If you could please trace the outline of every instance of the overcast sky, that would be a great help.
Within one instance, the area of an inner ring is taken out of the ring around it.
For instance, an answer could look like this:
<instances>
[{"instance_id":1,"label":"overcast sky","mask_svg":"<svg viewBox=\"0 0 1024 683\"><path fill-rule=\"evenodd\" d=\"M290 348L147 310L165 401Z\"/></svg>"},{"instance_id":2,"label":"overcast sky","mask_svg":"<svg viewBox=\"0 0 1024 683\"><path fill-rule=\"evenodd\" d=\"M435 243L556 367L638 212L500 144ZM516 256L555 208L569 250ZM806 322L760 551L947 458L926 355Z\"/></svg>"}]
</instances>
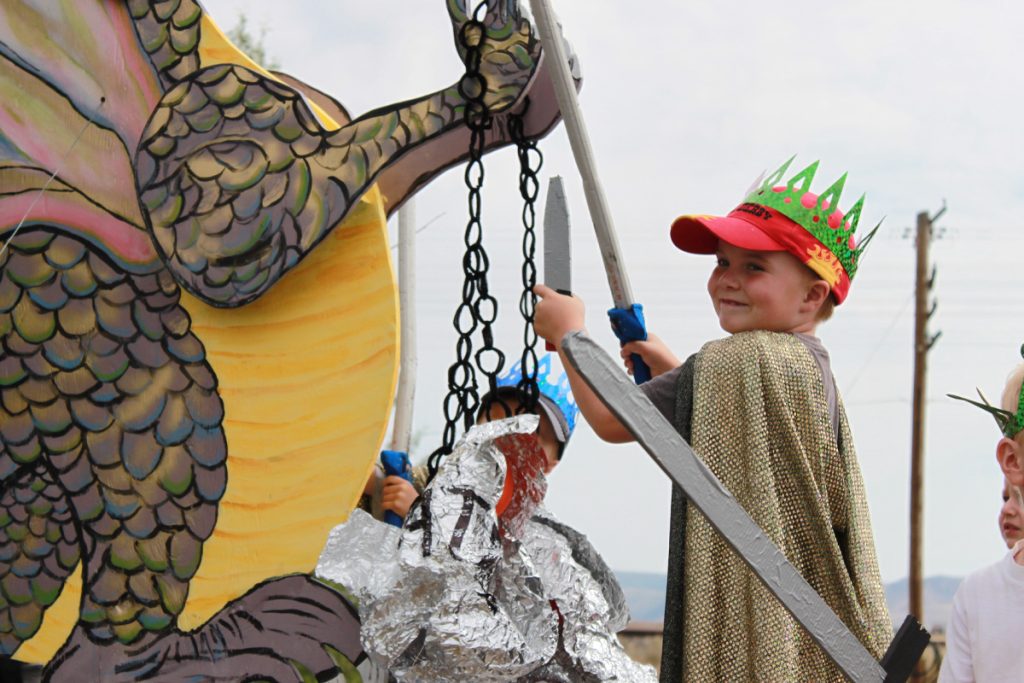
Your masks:
<instances>
[{"instance_id":1,"label":"overcast sky","mask_svg":"<svg viewBox=\"0 0 1024 683\"><path fill-rule=\"evenodd\" d=\"M885 217L885 225L864 260L848 300L818 332L832 353L834 373L844 396L868 490L883 577L889 582L907 574L912 365L913 240L903 238L918 212L949 206L933 249L939 306L930 328L944 334L929 357L925 574L961 575L999 558L1003 552L996 525L1001 481L993 454L998 431L986 415L945 398L947 392L970 393L976 385L996 397L1024 342L1020 258L1024 186L1021 122L1024 6L1016 2L721 2L558 0L554 3L583 66L581 102L635 292L646 308L650 326L683 357L722 333L703 289L711 258L683 255L668 240L668 225L678 213L725 213L736 205L755 176L796 153L798 165L822 159L816 190L850 171L842 208L868 192L862 229ZM454 84L461 72L442 0L393 0L381 2L291 0L203 0L209 12L227 30L243 9L281 68L337 97L354 115ZM603 445L582 423L549 488L549 507L566 522L586 532L614 569L663 572L665 565L669 484L638 447ZM461 288L460 251L467 206L460 170L451 171L418 195L419 224L442 216L419 236L416 292L420 358L415 419L423 455L438 443L446 368L455 358L451 319ZM512 357L520 353L517 161L508 151L488 156L484 206L486 241L502 308L501 341ZM586 301L592 335L612 352L617 347L603 314L611 302L578 177L562 126L543 141L544 175L564 176L573 220L574 288Z\"/></svg>"}]
</instances>

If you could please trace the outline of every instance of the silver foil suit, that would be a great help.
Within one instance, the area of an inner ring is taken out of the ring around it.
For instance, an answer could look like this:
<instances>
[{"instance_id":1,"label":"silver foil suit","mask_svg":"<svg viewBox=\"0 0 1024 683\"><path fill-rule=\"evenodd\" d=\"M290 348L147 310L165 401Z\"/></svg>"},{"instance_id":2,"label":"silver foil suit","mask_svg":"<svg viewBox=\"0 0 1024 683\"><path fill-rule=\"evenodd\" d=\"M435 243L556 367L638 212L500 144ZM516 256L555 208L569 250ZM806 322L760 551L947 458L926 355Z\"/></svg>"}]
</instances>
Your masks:
<instances>
[{"instance_id":1,"label":"silver foil suit","mask_svg":"<svg viewBox=\"0 0 1024 683\"><path fill-rule=\"evenodd\" d=\"M611 572L583 536L561 524L538 507L545 493L544 455L536 439L537 416L525 415L473 427L460 441L409 514L404 529L391 528L357 509L348 522L332 531L315 573L345 586L359 601L363 646L376 663L388 669L401 682L592 681L655 682L654 668L636 664L625 654L614 635L629 619L623 595ZM506 471L512 483L504 498Z\"/></svg>"}]
</instances>

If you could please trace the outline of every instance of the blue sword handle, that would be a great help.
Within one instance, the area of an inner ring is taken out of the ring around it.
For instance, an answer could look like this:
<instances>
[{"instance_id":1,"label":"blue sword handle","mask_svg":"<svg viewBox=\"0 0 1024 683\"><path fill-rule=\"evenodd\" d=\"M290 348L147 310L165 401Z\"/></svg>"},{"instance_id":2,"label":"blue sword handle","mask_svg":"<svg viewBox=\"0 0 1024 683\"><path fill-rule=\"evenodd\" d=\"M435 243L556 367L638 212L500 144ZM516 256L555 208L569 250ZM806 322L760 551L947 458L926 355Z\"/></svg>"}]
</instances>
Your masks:
<instances>
[{"instance_id":1,"label":"blue sword handle","mask_svg":"<svg viewBox=\"0 0 1024 683\"><path fill-rule=\"evenodd\" d=\"M407 453L399 451L382 450L380 460L386 476L397 476L411 483L412 481L412 470L410 461ZM385 511L385 522L394 526L401 528L404 521L402 517L396 513L391 511Z\"/></svg>"},{"instance_id":2,"label":"blue sword handle","mask_svg":"<svg viewBox=\"0 0 1024 683\"><path fill-rule=\"evenodd\" d=\"M647 332L643 312L643 306L639 304L633 304L628 308L611 308L608 313L614 333L622 345L632 341L647 341ZM636 354L630 354L633 365L633 376L636 384L643 384L651 379L651 373L649 368L640 356Z\"/></svg>"}]
</instances>

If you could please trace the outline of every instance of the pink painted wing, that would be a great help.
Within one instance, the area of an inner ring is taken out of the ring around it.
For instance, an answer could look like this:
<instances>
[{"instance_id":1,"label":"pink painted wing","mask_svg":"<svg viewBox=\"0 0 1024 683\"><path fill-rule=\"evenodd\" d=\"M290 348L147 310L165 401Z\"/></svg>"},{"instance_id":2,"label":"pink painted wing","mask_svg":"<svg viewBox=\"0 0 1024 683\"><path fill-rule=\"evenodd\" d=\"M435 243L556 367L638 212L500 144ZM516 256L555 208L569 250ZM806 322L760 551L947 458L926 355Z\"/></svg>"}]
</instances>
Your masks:
<instances>
[{"instance_id":1,"label":"pink painted wing","mask_svg":"<svg viewBox=\"0 0 1024 683\"><path fill-rule=\"evenodd\" d=\"M138 203L131 160L147 119L163 92L157 75L140 44L125 2L109 0L54 4L51 0L31 0L0 4L0 236L8 235L19 223L49 225L87 239L132 271L146 270L155 265L155 256ZM43 193L42 188L55 170L58 174Z\"/></svg>"}]
</instances>

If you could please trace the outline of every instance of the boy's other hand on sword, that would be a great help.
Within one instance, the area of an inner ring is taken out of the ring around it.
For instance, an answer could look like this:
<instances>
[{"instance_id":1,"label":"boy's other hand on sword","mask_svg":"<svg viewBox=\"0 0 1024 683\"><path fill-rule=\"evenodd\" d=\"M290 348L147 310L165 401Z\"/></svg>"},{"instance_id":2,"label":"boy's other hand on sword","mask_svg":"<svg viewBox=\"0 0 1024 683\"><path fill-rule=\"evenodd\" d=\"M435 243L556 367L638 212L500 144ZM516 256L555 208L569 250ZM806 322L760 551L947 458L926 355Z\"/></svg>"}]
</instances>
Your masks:
<instances>
[{"instance_id":1,"label":"boy's other hand on sword","mask_svg":"<svg viewBox=\"0 0 1024 683\"><path fill-rule=\"evenodd\" d=\"M629 342L622 346L620 353L628 373L633 375L633 362L631 356L634 354L642 358L650 370L652 377L656 377L681 365L680 361L661 339L654 334L648 333L648 339L644 341L637 341Z\"/></svg>"}]
</instances>

